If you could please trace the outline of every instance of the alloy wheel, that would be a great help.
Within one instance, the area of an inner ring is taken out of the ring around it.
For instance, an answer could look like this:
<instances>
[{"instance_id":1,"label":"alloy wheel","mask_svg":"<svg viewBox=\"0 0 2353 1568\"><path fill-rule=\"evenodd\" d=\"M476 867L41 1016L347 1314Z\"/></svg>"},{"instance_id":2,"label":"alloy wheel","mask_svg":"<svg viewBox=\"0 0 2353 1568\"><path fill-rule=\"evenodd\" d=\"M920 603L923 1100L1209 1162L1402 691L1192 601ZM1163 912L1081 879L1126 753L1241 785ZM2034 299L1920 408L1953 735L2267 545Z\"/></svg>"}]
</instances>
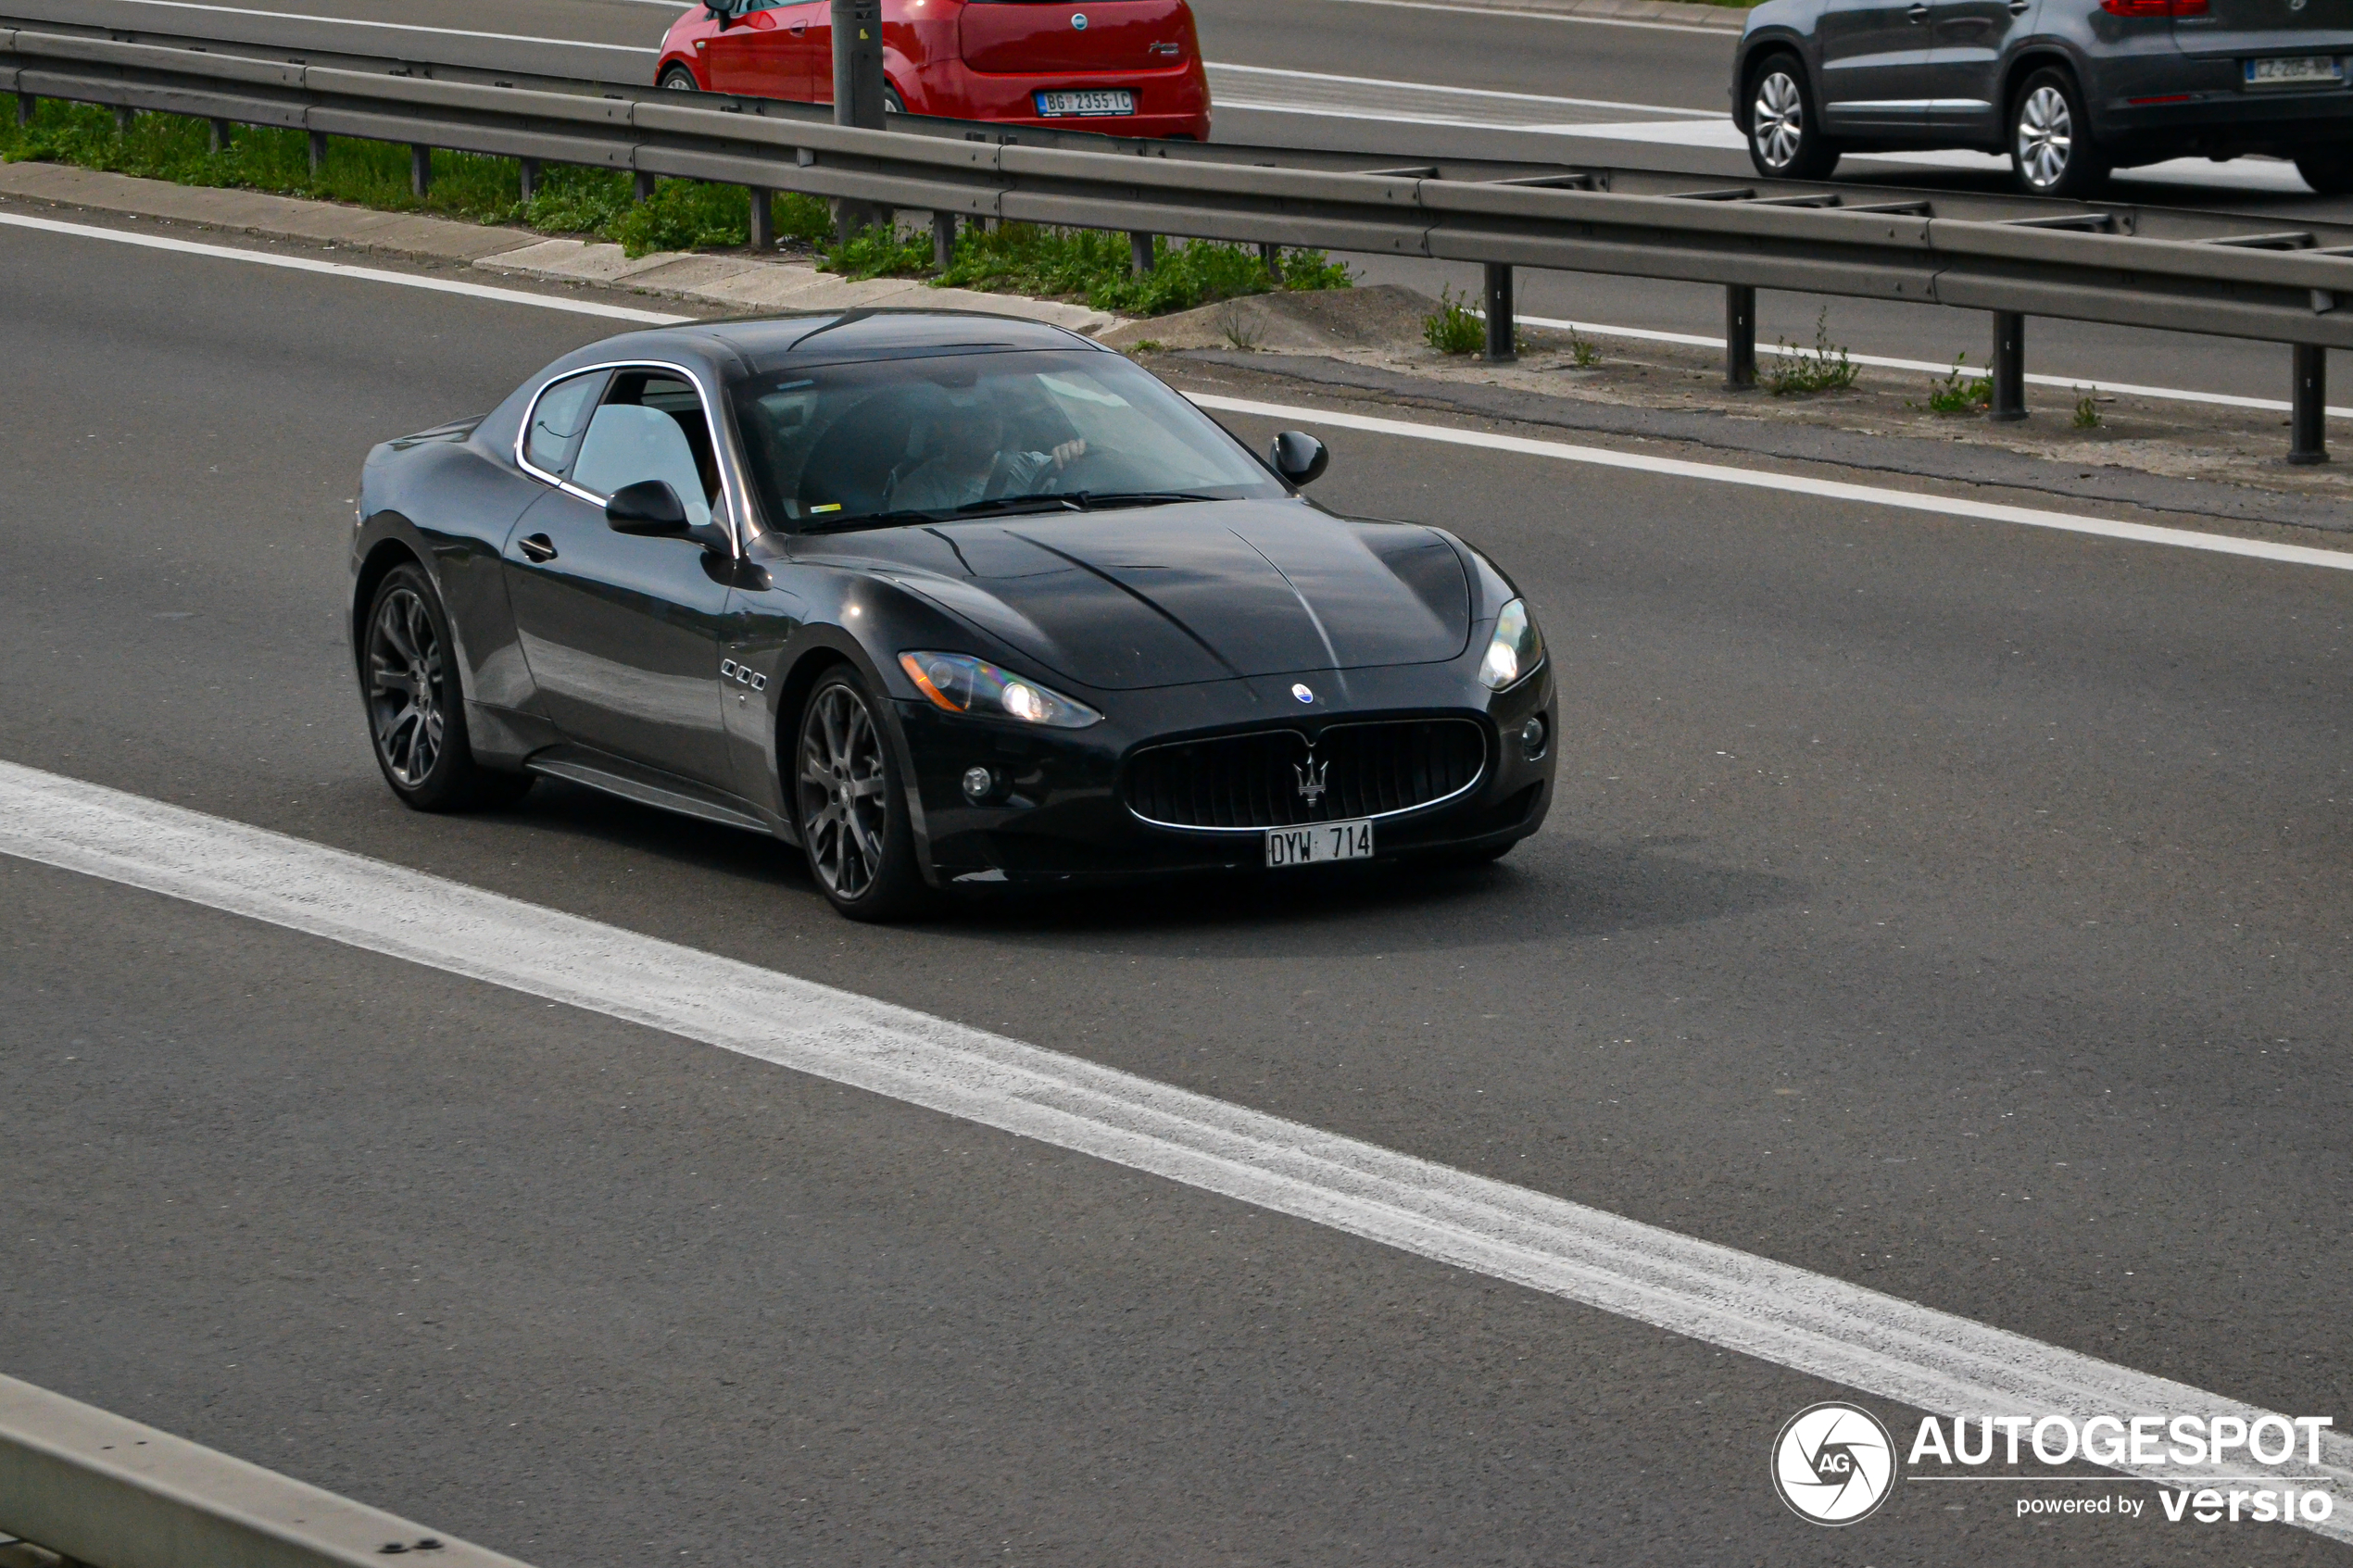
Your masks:
<instances>
[{"instance_id":1,"label":"alloy wheel","mask_svg":"<svg viewBox=\"0 0 2353 1568\"><path fill-rule=\"evenodd\" d=\"M420 593L403 586L386 595L378 607L369 643L369 700L375 741L387 770L404 788L422 787L442 756L447 721L447 665L444 648L429 608Z\"/></svg>"},{"instance_id":2,"label":"alloy wheel","mask_svg":"<svg viewBox=\"0 0 2353 1568\"><path fill-rule=\"evenodd\" d=\"M871 888L882 867L887 822L887 774L882 736L865 700L847 684L836 683L825 685L813 699L802 722L799 787L802 830L812 866L836 899L857 900Z\"/></svg>"},{"instance_id":3,"label":"alloy wheel","mask_svg":"<svg viewBox=\"0 0 2353 1568\"><path fill-rule=\"evenodd\" d=\"M2046 190L2058 184L2065 176L2074 148L2071 113L2065 94L2055 86L2046 84L2036 87L2020 106L2017 127L2017 157L2020 170L2030 186Z\"/></svg>"},{"instance_id":4,"label":"alloy wheel","mask_svg":"<svg viewBox=\"0 0 2353 1568\"><path fill-rule=\"evenodd\" d=\"M1803 93L1795 80L1784 69L1769 71L1760 82L1752 112L1752 141L1764 161L1775 169L1789 167L1797 157L1805 132Z\"/></svg>"}]
</instances>

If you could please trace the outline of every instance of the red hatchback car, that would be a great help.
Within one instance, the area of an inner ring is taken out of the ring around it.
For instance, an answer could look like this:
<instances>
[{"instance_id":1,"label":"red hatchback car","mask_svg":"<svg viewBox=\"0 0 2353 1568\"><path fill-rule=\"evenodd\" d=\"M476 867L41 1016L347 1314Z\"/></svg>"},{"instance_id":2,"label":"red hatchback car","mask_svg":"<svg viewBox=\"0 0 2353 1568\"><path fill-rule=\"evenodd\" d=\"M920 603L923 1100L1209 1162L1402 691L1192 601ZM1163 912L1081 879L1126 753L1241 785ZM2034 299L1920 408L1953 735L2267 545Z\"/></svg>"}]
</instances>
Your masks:
<instances>
[{"instance_id":1,"label":"red hatchback car","mask_svg":"<svg viewBox=\"0 0 2353 1568\"><path fill-rule=\"evenodd\" d=\"M1143 137L1208 139L1211 101L1192 15L1185 0L884 0L885 69L891 108L924 115ZM834 99L830 0L749 0L748 10L724 21L700 5L673 24L665 37L656 82L665 87L827 104Z\"/></svg>"}]
</instances>

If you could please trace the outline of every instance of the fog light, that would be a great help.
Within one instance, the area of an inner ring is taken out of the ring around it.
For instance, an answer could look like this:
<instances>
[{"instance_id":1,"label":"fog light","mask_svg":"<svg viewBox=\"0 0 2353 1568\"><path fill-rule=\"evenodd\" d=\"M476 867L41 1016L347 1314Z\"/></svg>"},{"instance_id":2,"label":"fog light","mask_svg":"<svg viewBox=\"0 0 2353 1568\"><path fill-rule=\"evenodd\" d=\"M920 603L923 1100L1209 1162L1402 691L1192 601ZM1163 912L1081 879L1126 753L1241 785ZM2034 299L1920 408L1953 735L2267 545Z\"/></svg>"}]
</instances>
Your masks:
<instances>
[{"instance_id":1,"label":"fog light","mask_svg":"<svg viewBox=\"0 0 2353 1568\"><path fill-rule=\"evenodd\" d=\"M1519 736L1524 757L1529 760L1541 759L1545 752L1548 736L1546 720L1541 713L1529 718L1523 726Z\"/></svg>"},{"instance_id":2,"label":"fog light","mask_svg":"<svg viewBox=\"0 0 2353 1568\"><path fill-rule=\"evenodd\" d=\"M976 805L985 800L994 791L995 780L990 769L981 766L974 766L965 771L962 779L962 789L968 800Z\"/></svg>"}]
</instances>

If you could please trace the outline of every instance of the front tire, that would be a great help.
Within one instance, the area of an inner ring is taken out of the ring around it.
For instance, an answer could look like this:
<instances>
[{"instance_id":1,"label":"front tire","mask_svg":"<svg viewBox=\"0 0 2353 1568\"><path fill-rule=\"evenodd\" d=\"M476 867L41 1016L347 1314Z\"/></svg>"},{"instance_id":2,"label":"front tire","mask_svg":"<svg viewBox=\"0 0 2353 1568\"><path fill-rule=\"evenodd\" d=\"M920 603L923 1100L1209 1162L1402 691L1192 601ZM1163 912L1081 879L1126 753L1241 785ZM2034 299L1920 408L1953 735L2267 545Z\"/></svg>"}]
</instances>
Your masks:
<instances>
[{"instance_id":1,"label":"front tire","mask_svg":"<svg viewBox=\"0 0 2353 1568\"><path fill-rule=\"evenodd\" d=\"M2031 195L2079 199L2096 193L2105 183L2111 169L2093 139L2082 94L2070 73L2057 69L2045 69L2032 73L2021 85L2011 105L2008 124L2016 182L2020 191Z\"/></svg>"},{"instance_id":2,"label":"front tire","mask_svg":"<svg viewBox=\"0 0 2353 1568\"><path fill-rule=\"evenodd\" d=\"M387 783L403 803L421 811L441 812L511 804L532 788L531 775L492 771L479 764L471 752L456 646L438 593L423 570L411 562L388 572L370 602L362 646L362 678L374 754Z\"/></svg>"},{"instance_id":3,"label":"front tire","mask_svg":"<svg viewBox=\"0 0 2353 1568\"><path fill-rule=\"evenodd\" d=\"M693 93L700 91L699 85L689 69L683 65L674 64L662 70L656 84L661 90Z\"/></svg>"},{"instance_id":4,"label":"front tire","mask_svg":"<svg viewBox=\"0 0 2353 1568\"><path fill-rule=\"evenodd\" d=\"M2295 165L2299 174L2317 194L2330 196L2353 195L2353 147L2334 146L2312 151L2296 157Z\"/></svg>"},{"instance_id":5,"label":"front tire","mask_svg":"<svg viewBox=\"0 0 2353 1568\"><path fill-rule=\"evenodd\" d=\"M1802 63L1793 55L1779 53L1767 56L1749 75L1748 145L1753 163L1761 176L1773 179L1818 180L1829 177L1840 158L1840 149L1823 132L1817 100Z\"/></svg>"},{"instance_id":6,"label":"front tire","mask_svg":"<svg viewBox=\"0 0 2353 1568\"><path fill-rule=\"evenodd\" d=\"M838 912L855 921L882 922L900 918L919 909L927 892L917 864L902 776L881 717L881 707L854 671L843 665L821 676L803 707L794 752L795 800L803 847L813 879Z\"/></svg>"}]
</instances>

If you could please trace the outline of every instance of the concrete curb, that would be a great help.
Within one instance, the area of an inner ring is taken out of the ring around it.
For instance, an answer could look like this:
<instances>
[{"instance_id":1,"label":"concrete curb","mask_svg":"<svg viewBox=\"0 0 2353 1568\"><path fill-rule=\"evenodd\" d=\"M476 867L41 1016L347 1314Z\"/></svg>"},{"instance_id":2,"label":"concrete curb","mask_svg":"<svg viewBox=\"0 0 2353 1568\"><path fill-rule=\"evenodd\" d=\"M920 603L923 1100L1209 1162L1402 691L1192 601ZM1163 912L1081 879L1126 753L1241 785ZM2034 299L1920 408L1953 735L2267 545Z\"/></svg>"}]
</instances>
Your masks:
<instances>
[{"instance_id":1,"label":"concrete curb","mask_svg":"<svg viewBox=\"0 0 2353 1568\"><path fill-rule=\"evenodd\" d=\"M891 306L968 310L1043 321L1090 334L1119 325L1122 319L1081 306L968 290L937 289L906 279L845 280L802 264L743 255L658 253L629 259L620 245L542 235L529 231L233 189L189 186L50 163L0 164L0 194L251 234L457 264L519 277L620 288L740 312L788 309L824 310Z\"/></svg>"}]
</instances>

